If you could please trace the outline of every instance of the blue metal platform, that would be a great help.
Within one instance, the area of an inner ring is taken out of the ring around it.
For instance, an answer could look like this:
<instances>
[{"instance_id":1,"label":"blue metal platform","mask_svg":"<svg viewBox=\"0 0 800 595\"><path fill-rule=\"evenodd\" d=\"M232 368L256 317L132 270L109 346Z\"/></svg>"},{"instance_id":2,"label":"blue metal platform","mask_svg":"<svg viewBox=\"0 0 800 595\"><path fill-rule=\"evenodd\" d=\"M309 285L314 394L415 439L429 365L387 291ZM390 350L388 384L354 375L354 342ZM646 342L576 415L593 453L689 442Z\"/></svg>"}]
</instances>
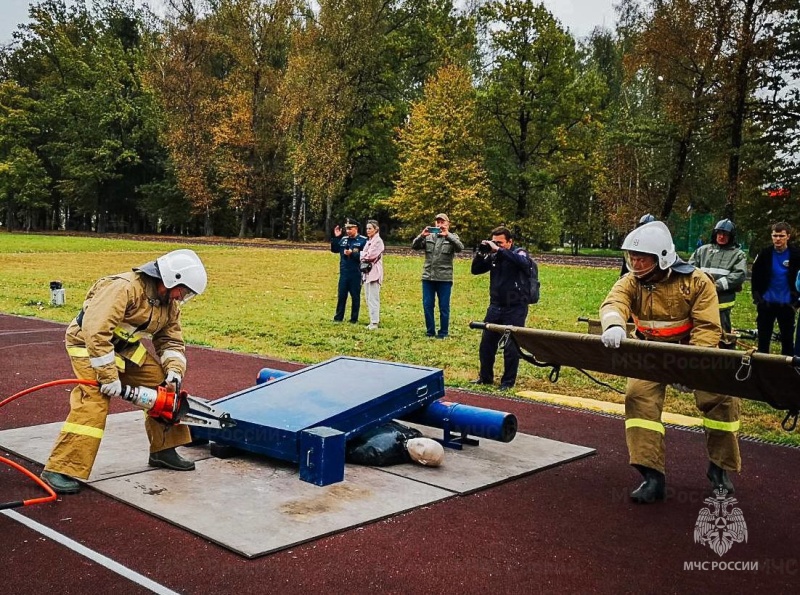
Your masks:
<instances>
[{"instance_id":1,"label":"blue metal platform","mask_svg":"<svg viewBox=\"0 0 800 595\"><path fill-rule=\"evenodd\" d=\"M192 428L192 437L300 464L300 479L320 486L343 480L345 443L348 438L396 418L400 418L431 403L444 395L443 370L398 363L349 357L338 357L213 401L214 406L230 414L237 426L229 429Z\"/></svg>"}]
</instances>

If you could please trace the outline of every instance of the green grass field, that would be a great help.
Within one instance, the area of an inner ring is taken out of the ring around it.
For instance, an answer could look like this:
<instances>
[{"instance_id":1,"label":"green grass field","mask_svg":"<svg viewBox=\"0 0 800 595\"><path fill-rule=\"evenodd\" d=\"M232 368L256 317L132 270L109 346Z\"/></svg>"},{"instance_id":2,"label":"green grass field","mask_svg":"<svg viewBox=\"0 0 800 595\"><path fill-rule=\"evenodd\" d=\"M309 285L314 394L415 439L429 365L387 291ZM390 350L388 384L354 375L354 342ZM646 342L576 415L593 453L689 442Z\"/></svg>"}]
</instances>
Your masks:
<instances>
[{"instance_id":1,"label":"green grass field","mask_svg":"<svg viewBox=\"0 0 800 595\"><path fill-rule=\"evenodd\" d=\"M367 331L368 313L362 299L361 325L332 323L338 275L338 256L326 251L300 249L292 250L199 244L190 246L202 257L209 274L208 291L185 306L182 324L188 343L312 364L340 355L382 359L443 368L447 386L468 387L468 381L477 376L477 349L481 333L468 328L469 321L482 319L488 302L488 275L471 276L469 259L457 260L451 308L451 339L442 341L426 338L421 306L421 256L388 255L384 257L386 276L381 298L381 329ZM131 268L185 244L0 233L0 312L68 323L78 312L87 289L99 277ZM580 332L587 330L577 317L597 317L598 307L618 275L618 269L541 265L542 300L530 310L528 327ZM517 388L622 402L622 396L595 384L577 371L564 369L557 385L547 381L548 370L521 363ZM766 405L747 401L744 405L743 433L764 439L800 445L800 437L783 432L778 424L783 417ZM755 313L746 288L733 312L734 327L754 328ZM692 397L669 391L666 410L696 416ZM68 298L66 307L49 306L51 280L62 280ZM622 390L625 379L602 375L602 379ZM191 387L191 361L186 382Z\"/></svg>"}]
</instances>

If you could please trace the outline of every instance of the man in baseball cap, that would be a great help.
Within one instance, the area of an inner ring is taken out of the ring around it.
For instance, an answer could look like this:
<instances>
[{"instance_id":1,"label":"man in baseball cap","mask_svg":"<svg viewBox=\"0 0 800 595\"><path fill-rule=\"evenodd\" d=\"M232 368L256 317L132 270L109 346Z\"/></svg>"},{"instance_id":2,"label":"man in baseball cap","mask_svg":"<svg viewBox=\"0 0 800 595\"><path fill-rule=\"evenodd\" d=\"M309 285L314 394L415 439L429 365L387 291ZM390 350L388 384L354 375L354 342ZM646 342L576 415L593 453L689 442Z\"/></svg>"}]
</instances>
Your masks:
<instances>
[{"instance_id":1,"label":"man in baseball cap","mask_svg":"<svg viewBox=\"0 0 800 595\"><path fill-rule=\"evenodd\" d=\"M412 249L417 250L424 250L425 254L422 276L422 286L423 308L427 337L447 338L449 333L450 303L453 283L454 259L455 254L463 250L464 246L457 234L450 231L450 219L446 213L438 213L435 218L435 225L423 228L422 232L412 241ZM434 311L436 299L439 303L440 323L437 332Z\"/></svg>"}]
</instances>

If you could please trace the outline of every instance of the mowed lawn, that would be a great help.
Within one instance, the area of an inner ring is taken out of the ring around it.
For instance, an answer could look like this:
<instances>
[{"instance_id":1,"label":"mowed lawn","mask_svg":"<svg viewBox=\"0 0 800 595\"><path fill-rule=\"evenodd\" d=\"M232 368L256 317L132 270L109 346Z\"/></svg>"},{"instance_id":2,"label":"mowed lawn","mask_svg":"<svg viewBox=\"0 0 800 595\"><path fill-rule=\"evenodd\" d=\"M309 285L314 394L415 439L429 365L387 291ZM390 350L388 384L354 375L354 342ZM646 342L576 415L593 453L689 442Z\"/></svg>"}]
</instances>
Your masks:
<instances>
[{"instance_id":1,"label":"mowed lawn","mask_svg":"<svg viewBox=\"0 0 800 595\"><path fill-rule=\"evenodd\" d=\"M469 258L457 259L451 310L451 339L444 341L426 338L421 306L421 254L384 256L386 276L381 295L381 328L367 331L368 315L363 298L359 325L333 322L338 274L338 255L322 250L196 244L0 233L0 312L68 323L77 314L89 285L103 275L124 271L178 247L191 247L202 257L210 276L207 292L185 305L183 319L184 334L188 343L312 364L340 355L381 359L443 368L447 386L466 387L477 374L477 349L481 333L468 327L471 320L482 320L488 301L488 275L471 276ZM578 317L597 317L598 307L618 275L618 269L541 265L542 300L530 309L529 327L584 333L586 326ZM622 402L622 395L597 385L576 370L564 369L557 384L548 381L548 370L521 363L517 388ZM781 414L764 405L745 401L743 432L770 440L800 444L800 438L780 430ZM746 285L732 314L737 328L754 328L755 315ZM669 391L666 410L696 415L692 397ZM49 283L55 279L62 282L66 292L66 307L49 306ZM623 390L624 378L601 376L603 380ZM191 361L186 381L191 390ZM501 361L499 356L495 372L499 378Z\"/></svg>"}]
</instances>

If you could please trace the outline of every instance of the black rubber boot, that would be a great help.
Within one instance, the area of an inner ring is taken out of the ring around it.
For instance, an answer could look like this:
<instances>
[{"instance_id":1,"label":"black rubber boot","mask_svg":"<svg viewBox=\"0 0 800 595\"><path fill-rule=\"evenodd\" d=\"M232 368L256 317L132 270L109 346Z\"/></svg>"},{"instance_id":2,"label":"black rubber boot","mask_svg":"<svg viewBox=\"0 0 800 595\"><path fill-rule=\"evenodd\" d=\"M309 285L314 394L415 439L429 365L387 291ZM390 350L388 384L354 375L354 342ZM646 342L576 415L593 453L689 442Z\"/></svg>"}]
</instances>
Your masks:
<instances>
[{"instance_id":1,"label":"black rubber boot","mask_svg":"<svg viewBox=\"0 0 800 595\"><path fill-rule=\"evenodd\" d=\"M644 481L630 495L631 499L637 503L652 503L658 501L663 501L665 498L665 478L664 474L654 469L641 466L635 465L636 469L642 474Z\"/></svg>"},{"instance_id":2,"label":"black rubber boot","mask_svg":"<svg viewBox=\"0 0 800 595\"><path fill-rule=\"evenodd\" d=\"M56 493L63 494L73 494L79 492L81 486L79 482L70 476L55 472L47 471L43 471L40 476L43 481L53 489Z\"/></svg>"},{"instance_id":3,"label":"black rubber boot","mask_svg":"<svg viewBox=\"0 0 800 595\"><path fill-rule=\"evenodd\" d=\"M187 471L195 469L195 463L182 457L176 452L175 448L170 448L165 450L160 451L150 454L148 464L153 467L160 467L180 471Z\"/></svg>"},{"instance_id":4,"label":"black rubber boot","mask_svg":"<svg viewBox=\"0 0 800 595\"><path fill-rule=\"evenodd\" d=\"M720 488L726 491L727 495L731 495L735 492L733 484L728 476L727 471L718 466L714 462L709 462L709 465L707 475L712 484L712 488L715 492Z\"/></svg>"}]
</instances>

